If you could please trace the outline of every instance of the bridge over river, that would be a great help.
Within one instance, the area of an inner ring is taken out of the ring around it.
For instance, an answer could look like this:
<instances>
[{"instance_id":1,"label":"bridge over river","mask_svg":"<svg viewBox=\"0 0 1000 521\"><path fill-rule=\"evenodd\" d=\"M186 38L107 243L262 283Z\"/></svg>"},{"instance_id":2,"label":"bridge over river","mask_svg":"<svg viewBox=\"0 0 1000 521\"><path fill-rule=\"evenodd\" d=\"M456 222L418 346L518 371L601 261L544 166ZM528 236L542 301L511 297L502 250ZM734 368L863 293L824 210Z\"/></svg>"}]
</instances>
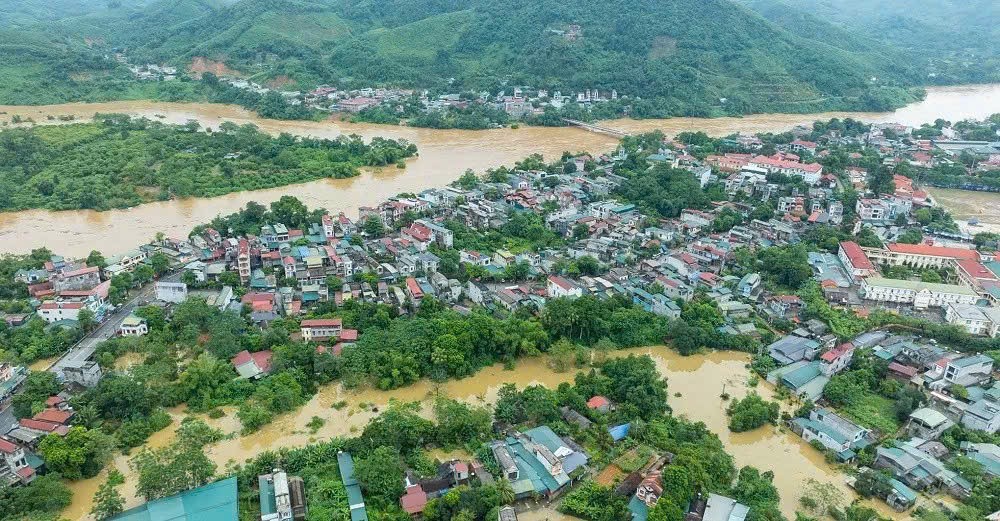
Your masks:
<instances>
[{"instance_id":1,"label":"bridge over river","mask_svg":"<svg viewBox=\"0 0 1000 521\"><path fill-rule=\"evenodd\" d=\"M605 134L620 138L630 135L629 133L623 130L609 127L602 126L598 124L585 122L566 118L562 118L562 121L570 125L574 126L593 132Z\"/></svg>"}]
</instances>

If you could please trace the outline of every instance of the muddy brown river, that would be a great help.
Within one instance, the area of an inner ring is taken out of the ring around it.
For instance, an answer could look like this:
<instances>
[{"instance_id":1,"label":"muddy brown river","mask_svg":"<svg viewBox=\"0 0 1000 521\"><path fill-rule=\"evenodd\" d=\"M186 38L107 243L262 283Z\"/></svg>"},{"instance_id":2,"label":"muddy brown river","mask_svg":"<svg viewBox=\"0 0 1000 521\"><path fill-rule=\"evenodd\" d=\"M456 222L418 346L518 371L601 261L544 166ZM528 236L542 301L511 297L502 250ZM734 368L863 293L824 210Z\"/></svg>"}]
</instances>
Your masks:
<instances>
[{"instance_id":1,"label":"muddy brown river","mask_svg":"<svg viewBox=\"0 0 1000 521\"><path fill-rule=\"evenodd\" d=\"M664 347L620 350L613 355L650 354L668 382L668 401L676 414L704 423L719 436L738 466L750 465L774 472L783 513L792 520L805 482L809 478L833 485L843 492L845 498L854 498L853 494L844 484L844 475L836 468L826 463L821 454L789 431L770 427L738 434L728 432L725 404L718 396L725 390L735 399L747 395L747 354L732 352L718 352L685 358ZM424 380L406 388L389 391L345 391L338 385L328 385L299 410L282 416L256 433L215 444L207 449L211 458L222 470L229 461L240 463L267 450L304 445L338 436L356 436L375 414L371 412L372 405L382 409L392 400L421 402L423 413L429 415L433 398L442 395L476 404L491 404L496 401L499 389L505 383L514 383L521 387L538 383L554 389L559 383L572 381L575 372L554 373L543 358L521 360L513 371L504 370L501 365L490 366L470 378L437 384ZM62 515L71 520L85 520L91 507L93 494L106 475L102 472L97 478L70 483L74 500ZM126 456L117 456L113 463L126 477L126 483L121 489L129 508L142 502L135 495L135 476L128 467ZM176 424L155 434L146 446L161 447L171 440L183 414L180 408L170 410ZM238 433L239 427L234 408L226 408L227 416L216 420L206 419L208 423L228 433ZM563 519L551 506L544 506L530 513L529 518L536 521ZM316 433L310 433L306 425L314 415L327 421ZM871 503L885 515L901 519L906 518L887 509L884 504ZM772 391L761 383L757 391L767 398L772 398ZM338 410L331 406L343 400L349 405Z\"/></svg>"},{"instance_id":2,"label":"muddy brown river","mask_svg":"<svg viewBox=\"0 0 1000 521\"><path fill-rule=\"evenodd\" d=\"M46 117L71 115L85 119L97 112L118 112L176 123L197 120L205 127L217 127L221 122L252 123L267 131L322 137L352 134L406 139L418 145L421 157L409 161L405 171L394 167L369 171L356 178L337 180L330 179L271 189L235 193L213 198L198 198L149 203L131 209L102 212L33 210L0 214L0 252L24 253L43 245L63 255L84 256L95 248L110 256L149 241L159 231L173 237L185 237L191 228L221 214L231 213L252 200L267 204L283 195L294 195L310 206L356 214L359 206L372 205L401 192L415 192L449 183L467 169L481 170L511 163L535 152L551 159L566 150L600 152L614 147L614 138L574 128L544 128L530 127L481 131L439 130L328 121L317 122L265 120L239 107L226 105L141 102L90 103L43 106L0 106L0 124L18 115L42 123L49 123ZM766 114L735 118L678 118L662 120L612 120L603 124L634 133L659 129L670 135L689 130L701 130L715 136L741 132L782 131L820 119L851 117L867 121L896 121L914 126L941 117L954 121L974 117L981 118L1000 111L1000 84L928 89L927 99L891 113L827 113L802 115Z\"/></svg>"}]
</instances>

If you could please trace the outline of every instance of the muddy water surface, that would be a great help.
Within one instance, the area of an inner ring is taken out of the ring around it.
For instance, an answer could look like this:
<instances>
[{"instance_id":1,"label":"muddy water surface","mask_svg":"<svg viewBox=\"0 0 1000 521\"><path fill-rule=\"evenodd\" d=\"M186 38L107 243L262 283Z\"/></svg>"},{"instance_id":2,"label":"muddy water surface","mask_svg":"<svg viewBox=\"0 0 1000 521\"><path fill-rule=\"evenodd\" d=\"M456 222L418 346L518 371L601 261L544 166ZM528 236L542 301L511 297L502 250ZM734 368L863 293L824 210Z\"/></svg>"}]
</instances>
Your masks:
<instances>
[{"instance_id":1,"label":"muddy water surface","mask_svg":"<svg viewBox=\"0 0 1000 521\"><path fill-rule=\"evenodd\" d=\"M0 106L0 122L8 121L16 114L43 124L54 123L45 117L72 115L84 120L99 112L125 113L175 123L197 120L204 126L215 128L222 122L252 123L267 131L321 137L355 133L367 138L379 136L408 140L418 145L420 157L409 161L406 170L391 168L367 172L353 179L319 181L273 189L236 193L214 198L190 199L151 203L130 209L104 212L80 211L51 212L38 210L0 214L0 252L23 253L44 245L65 255L84 256L95 248L111 256L148 241L159 231L174 237L184 237L193 227L221 214L229 214L252 200L267 204L283 195L295 195L309 206L356 214L358 206L372 205L401 192L415 192L449 183L467 169L481 170L511 163L535 152L551 159L566 150L600 152L614 147L614 138L573 128L528 128L479 131L439 130L365 124L352 124L339 121L311 122L267 120L236 106L132 101L94 104L73 104L42 106ZM739 118L678 118L662 120L613 120L604 124L633 133L659 129L670 135L689 130L702 130L716 137L737 132L786 131L794 126L832 117L852 117L868 121L897 121L914 126L941 117L955 121L970 117L984 117L1000 110L1000 84L928 89L927 99L891 113L760 114Z\"/></svg>"},{"instance_id":2,"label":"muddy water surface","mask_svg":"<svg viewBox=\"0 0 1000 521\"><path fill-rule=\"evenodd\" d=\"M719 397L723 390L736 399L748 393L746 365L750 359L745 354L721 352L683 358L664 347L623 350L614 355L649 354L668 381L669 402L677 414L704 423L719 436L738 466L750 465L775 472L775 483L782 497L781 510L792 519L805 481L809 478L834 485L843 492L846 499L854 496L843 483L843 475L824 461L819 453L792 433L774 428L763 428L749 433L733 434L728 431L724 409L726 404ZM522 360L513 371L504 370L500 365L488 367L471 378L438 384L422 381L408 387L391 391L354 391L331 385L324 388L298 411L280 417L256 433L215 444L208 449L210 457L221 469L229 462L242 462L267 450L304 445L338 436L355 436L370 420L392 400L421 402L423 414L428 415L434 397L441 395L476 404L494 403L503 383L514 383L520 387L537 384L553 387L573 380L574 372L556 373L550 370L543 358ZM74 502L63 514L71 520L83 519L89 511L94 491L104 478L103 472L98 478L73 483ZM128 484L122 489L130 507L141 503L134 495L135 475L128 469L126 457L118 457L114 463L127 477ZM162 446L171 440L182 415L181 409L174 409L175 424L154 436L150 446ZM228 408L226 417L208 422L228 433L238 433L239 426L232 409ZM550 508L541 508L528 514L531 521L556 520L564 518ZM314 415L327 421L317 432L311 433L306 425ZM762 384L757 392L771 398L771 391ZM451 454L434 454L438 457L455 457Z\"/></svg>"}]
</instances>

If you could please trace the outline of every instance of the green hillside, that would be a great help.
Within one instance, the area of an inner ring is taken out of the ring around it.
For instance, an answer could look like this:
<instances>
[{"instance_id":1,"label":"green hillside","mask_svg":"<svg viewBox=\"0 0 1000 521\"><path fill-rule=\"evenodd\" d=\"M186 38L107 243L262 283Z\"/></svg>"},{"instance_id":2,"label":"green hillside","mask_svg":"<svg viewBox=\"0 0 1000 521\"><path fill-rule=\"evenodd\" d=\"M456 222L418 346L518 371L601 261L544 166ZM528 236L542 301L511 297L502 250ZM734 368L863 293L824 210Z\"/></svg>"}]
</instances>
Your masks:
<instances>
[{"instance_id":1,"label":"green hillside","mask_svg":"<svg viewBox=\"0 0 1000 521\"><path fill-rule=\"evenodd\" d=\"M888 108L909 99L898 87L916 84L920 77L899 54L864 38L849 38L843 30L814 21L823 30L812 33L786 31L749 10L725 0L589 0L568 4L553 1L497 0L392 0L388 2L315 2L300 0L246 0L175 27L160 29L130 48L141 58L185 61L199 55L226 61L231 67L264 76L289 75L303 84L344 79L348 85L394 84L417 87L441 87L451 80L452 89L499 90L512 83L566 90L596 88L644 98L645 111L658 114L689 114L740 113L771 110L806 111L834 108ZM582 27L582 37L573 41L560 33L575 24Z\"/></svg>"},{"instance_id":2,"label":"green hillside","mask_svg":"<svg viewBox=\"0 0 1000 521\"><path fill-rule=\"evenodd\" d=\"M785 29L793 32L812 29L815 20L828 27L832 24L842 29L842 33L864 37L883 45L893 46L909 54L911 60L929 83L991 82L1000 81L1000 3L993 0L881 0L877 2L861 0L738 0L766 18Z\"/></svg>"},{"instance_id":3,"label":"green hillside","mask_svg":"<svg viewBox=\"0 0 1000 521\"><path fill-rule=\"evenodd\" d=\"M573 3L550 0L242 0L232 3L215 0L156 0L144 6L134 1L116 11L105 9L57 21L58 33L71 42L89 41L91 53L112 48L126 49L132 61L168 62L184 68L198 57L224 62L228 67L260 81L276 79L305 89L324 82L346 87L382 85L447 90L501 90L512 85L525 85L567 92L591 87L630 96L634 116L735 114L772 111L805 112L833 109L884 110L914 99L906 88L924 83L925 74L904 52L809 15L793 20L771 15L772 20L729 0L583 0ZM565 37L571 25L581 27L580 38ZM0 87L0 99L17 98Z\"/></svg>"}]
</instances>

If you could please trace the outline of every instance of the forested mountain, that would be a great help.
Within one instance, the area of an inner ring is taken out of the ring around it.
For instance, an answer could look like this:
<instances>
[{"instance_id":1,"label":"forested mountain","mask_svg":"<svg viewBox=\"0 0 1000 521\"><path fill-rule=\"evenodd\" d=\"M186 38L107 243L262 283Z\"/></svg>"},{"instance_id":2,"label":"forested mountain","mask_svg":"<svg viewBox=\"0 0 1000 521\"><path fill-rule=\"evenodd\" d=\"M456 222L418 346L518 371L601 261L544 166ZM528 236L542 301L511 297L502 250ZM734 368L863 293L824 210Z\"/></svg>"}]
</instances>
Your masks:
<instances>
[{"instance_id":1,"label":"forested mountain","mask_svg":"<svg viewBox=\"0 0 1000 521\"><path fill-rule=\"evenodd\" d=\"M1000 3L993 0L882 0L875 2L867 0L738 0L772 22L791 32L808 31L832 23L849 32L910 53L911 61L919 67L929 83L988 82L1000 81Z\"/></svg>"},{"instance_id":2,"label":"forested mountain","mask_svg":"<svg viewBox=\"0 0 1000 521\"><path fill-rule=\"evenodd\" d=\"M926 72L904 53L875 39L831 24L818 17L801 17L794 24L763 7L764 0L746 0L774 21L730 0L582 0L570 3L553 0L240 0L234 3L217 0L128 0L114 8L95 6L91 12L47 24L45 39L62 52L76 44L93 53L122 48L134 62L172 63L186 69L194 60L208 60L261 82L273 80L293 88L307 88L323 83L351 86L393 85L454 91L471 90L496 92L515 84L566 91L595 88L633 97L638 115L705 115L770 111L804 112L831 109L888 109L913 99L905 88L926 83ZM0 86L0 102L16 102L16 96ZM91 77L107 82L108 73L78 75L80 83ZM147 89L131 90L118 96L139 97ZM92 3L96 0L56 0L60 2ZM38 0L5 0L19 4ZM64 75L74 67L61 67Z\"/></svg>"}]
</instances>

